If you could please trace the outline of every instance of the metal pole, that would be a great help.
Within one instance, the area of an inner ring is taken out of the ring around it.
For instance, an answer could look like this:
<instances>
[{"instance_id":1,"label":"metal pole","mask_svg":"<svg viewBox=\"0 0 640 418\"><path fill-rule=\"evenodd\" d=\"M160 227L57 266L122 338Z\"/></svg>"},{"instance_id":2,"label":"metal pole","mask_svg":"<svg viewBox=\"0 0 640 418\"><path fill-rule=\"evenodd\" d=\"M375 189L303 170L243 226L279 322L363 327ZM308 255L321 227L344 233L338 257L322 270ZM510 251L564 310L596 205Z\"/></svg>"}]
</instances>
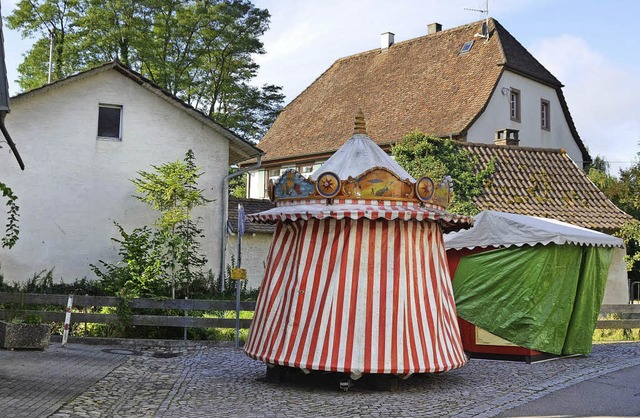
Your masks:
<instances>
[{"instance_id":1,"label":"metal pole","mask_svg":"<svg viewBox=\"0 0 640 418\"><path fill-rule=\"evenodd\" d=\"M52 74L52 66L53 48L54 44L53 33L54 32L50 31L50 47L49 56L48 77L48 84L52 83L51 82Z\"/></svg>"},{"instance_id":2,"label":"metal pole","mask_svg":"<svg viewBox=\"0 0 640 418\"><path fill-rule=\"evenodd\" d=\"M257 169L261 167L261 161L262 155L257 156L257 161L255 165L241 169L234 173L228 175L223 178L222 183L221 210L222 217L221 218L221 234L220 241L221 245L220 252L220 256L219 277L224 278L225 268L226 240L227 236L228 198L228 181L233 178L243 174L249 171Z\"/></svg>"},{"instance_id":3,"label":"metal pole","mask_svg":"<svg viewBox=\"0 0 640 418\"><path fill-rule=\"evenodd\" d=\"M241 254L242 233L244 230L244 217L243 212L244 210L242 204L238 204L238 217L237 234L238 238L237 257L238 263L236 268L241 268L242 263ZM235 343L235 347L239 349L239 340L240 318L240 302L241 284L241 280L236 280L236 322Z\"/></svg>"}]
</instances>

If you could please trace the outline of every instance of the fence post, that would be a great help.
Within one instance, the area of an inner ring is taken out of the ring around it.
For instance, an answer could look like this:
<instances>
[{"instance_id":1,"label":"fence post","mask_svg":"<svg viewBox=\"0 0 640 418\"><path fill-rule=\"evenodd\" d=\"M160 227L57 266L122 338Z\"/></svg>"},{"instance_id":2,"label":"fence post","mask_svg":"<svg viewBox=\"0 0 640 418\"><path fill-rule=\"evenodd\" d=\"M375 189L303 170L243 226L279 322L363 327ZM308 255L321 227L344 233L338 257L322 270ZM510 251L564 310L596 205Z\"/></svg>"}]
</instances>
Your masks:
<instances>
[{"instance_id":1,"label":"fence post","mask_svg":"<svg viewBox=\"0 0 640 418\"><path fill-rule=\"evenodd\" d=\"M186 342L187 338L187 329L186 325L183 329L184 335L183 333L183 338ZM184 310L184 317L187 317L188 315L188 310L186 307ZM188 300L188 296L185 296L185 300Z\"/></svg>"},{"instance_id":2,"label":"fence post","mask_svg":"<svg viewBox=\"0 0 640 418\"><path fill-rule=\"evenodd\" d=\"M64 326L62 341L62 347L66 347L67 342L69 333L71 313L73 302L73 294L70 294L68 298L66 309Z\"/></svg>"},{"instance_id":3,"label":"fence post","mask_svg":"<svg viewBox=\"0 0 640 418\"><path fill-rule=\"evenodd\" d=\"M630 288L630 292L629 303L632 304L637 300L635 295L640 293L640 281L634 281L633 283L632 281Z\"/></svg>"},{"instance_id":4,"label":"fence post","mask_svg":"<svg viewBox=\"0 0 640 418\"><path fill-rule=\"evenodd\" d=\"M87 324L86 319L84 323L84 327L83 336L86 337L87 335ZM87 313L88 311L87 307L85 306L83 306L83 313ZM86 297L90 296L87 294L85 294Z\"/></svg>"}]
</instances>

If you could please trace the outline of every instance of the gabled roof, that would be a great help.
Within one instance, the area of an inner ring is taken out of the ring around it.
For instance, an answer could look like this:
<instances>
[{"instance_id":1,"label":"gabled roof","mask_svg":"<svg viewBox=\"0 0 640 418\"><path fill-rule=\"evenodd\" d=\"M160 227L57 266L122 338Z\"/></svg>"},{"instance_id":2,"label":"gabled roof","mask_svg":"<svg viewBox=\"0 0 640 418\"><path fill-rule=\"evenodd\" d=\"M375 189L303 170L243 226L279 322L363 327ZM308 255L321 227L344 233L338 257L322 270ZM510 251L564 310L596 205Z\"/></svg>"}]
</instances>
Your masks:
<instances>
[{"instance_id":1,"label":"gabled roof","mask_svg":"<svg viewBox=\"0 0 640 418\"><path fill-rule=\"evenodd\" d=\"M610 232L633 218L617 207L591 182L583 171L561 150L467 143L458 143L463 148L477 156L481 167L485 167L492 160L495 164L495 172L485 186L482 194L474 199L474 203L478 209L499 211L554 219L586 228Z\"/></svg>"},{"instance_id":2,"label":"gabled roof","mask_svg":"<svg viewBox=\"0 0 640 418\"><path fill-rule=\"evenodd\" d=\"M17 102L33 96L45 93L62 86L109 70L114 70L128 78L157 96L173 105L211 128L229 141L229 164L234 164L255 157L262 154L261 150L247 140L242 138L216 122L210 117L180 99L176 96L168 92L150 80L133 70L125 66L116 60L102 65L76 74L32 90L17 95L11 98L11 100Z\"/></svg>"},{"instance_id":3,"label":"gabled roof","mask_svg":"<svg viewBox=\"0 0 640 418\"><path fill-rule=\"evenodd\" d=\"M367 115L367 126L370 136L380 145L396 143L405 135L415 130L442 137L458 137L463 135L483 112L504 70L509 70L530 78L556 89L574 139L581 150L585 161L591 160L574 126L561 90L562 84L547 70L510 34L495 19L489 19L490 41L486 42L473 36L479 32L482 22L477 22L394 44L386 50L377 49L339 59L284 109L259 144L264 153L263 162L276 162L303 156L324 156L337 150L350 134L352 111L359 108ZM469 53L459 54L463 43L476 39Z\"/></svg>"}]
</instances>

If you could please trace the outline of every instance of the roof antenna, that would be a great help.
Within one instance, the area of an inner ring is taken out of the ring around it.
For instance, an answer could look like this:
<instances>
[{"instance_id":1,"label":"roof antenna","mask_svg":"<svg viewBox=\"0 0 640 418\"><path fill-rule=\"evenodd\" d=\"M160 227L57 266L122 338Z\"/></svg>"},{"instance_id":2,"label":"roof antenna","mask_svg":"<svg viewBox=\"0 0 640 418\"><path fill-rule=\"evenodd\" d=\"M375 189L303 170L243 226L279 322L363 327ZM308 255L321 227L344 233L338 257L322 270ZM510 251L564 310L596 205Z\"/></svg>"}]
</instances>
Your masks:
<instances>
[{"instance_id":1,"label":"roof antenna","mask_svg":"<svg viewBox=\"0 0 640 418\"><path fill-rule=\"evenodd\" d=\"M485 0L485 5L484 9L465 8L465 10L479 12L483 14L485 21L482 26L481 33L476 33L473 37L480 37L485 39L486 44L489 40L488 22L489 16L489 0Z\"/></svg>"}]
</instances>

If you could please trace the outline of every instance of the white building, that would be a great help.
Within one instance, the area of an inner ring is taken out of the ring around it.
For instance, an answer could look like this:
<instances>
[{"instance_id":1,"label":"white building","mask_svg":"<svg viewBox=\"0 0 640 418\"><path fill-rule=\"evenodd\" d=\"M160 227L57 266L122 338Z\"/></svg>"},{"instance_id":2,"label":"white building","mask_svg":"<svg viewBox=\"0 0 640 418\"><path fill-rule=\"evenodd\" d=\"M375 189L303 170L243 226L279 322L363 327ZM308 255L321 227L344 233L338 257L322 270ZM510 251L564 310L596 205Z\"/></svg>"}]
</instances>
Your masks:
<instances>
[{"instance_id":1,"label":"white building","mask_svg":"<svg viewBox=\"0 0 640 418\"><path fill-rule=\"evenodd\" d=\"M260 155L259 149L216 123L210 118L170 94L132 70L113 62L11 98L11 112L6 119L6 124L26 165L25 172L19 170L13 156L6 152L1 155L0 177L17 195L20 208L20 238L14 248L0 250L1 271L6 282L23 281L35 273L55 267L54 276L69 281L91 275L89 264L96 264L98 260L117 261L117 244L110 239L119 235L113 221L118 222L127 231L153 222L159 214L133 197L136 189L130 180L138 177L137 171L153 171L152 166L183 159L190 148L194 151L197 166L206 173L198 180L207 198L214 200L195 214L202 217L205 239L201 245L213 271L217 273L221 254L222 180L228 173L229 165Z\"/></svg>"}]
</instances>

